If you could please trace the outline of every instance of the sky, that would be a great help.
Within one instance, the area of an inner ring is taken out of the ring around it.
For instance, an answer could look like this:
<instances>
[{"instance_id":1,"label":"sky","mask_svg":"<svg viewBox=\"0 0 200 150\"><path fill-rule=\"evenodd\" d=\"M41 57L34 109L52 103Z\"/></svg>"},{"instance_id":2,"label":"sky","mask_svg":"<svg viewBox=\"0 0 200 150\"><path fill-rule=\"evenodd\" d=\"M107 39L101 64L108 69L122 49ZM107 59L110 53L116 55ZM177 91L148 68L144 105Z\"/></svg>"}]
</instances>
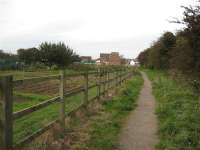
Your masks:
<instances>
[{"instance_id":1,"label":"sky","mask_svg":"<svg viewBox=\"0 0 200 150\"><path fill-rule=\"evenodd\" d=\"M135 58L141 51L150 46L152 42L156 40L163 32L168 31L174 32L182 28L182 25L170 23L169 22L173 17L182 18L183 9L179 6L183 5L186 6L193 5L195 0L0 0L0 48L10 53L16 53L16 49L23 48L38 47L43 42L63 42L70 47L73 48L76 53L82 56L91 56L98 59L100 53L116 51L127 58Z\"/></svg>"}]
</instances>

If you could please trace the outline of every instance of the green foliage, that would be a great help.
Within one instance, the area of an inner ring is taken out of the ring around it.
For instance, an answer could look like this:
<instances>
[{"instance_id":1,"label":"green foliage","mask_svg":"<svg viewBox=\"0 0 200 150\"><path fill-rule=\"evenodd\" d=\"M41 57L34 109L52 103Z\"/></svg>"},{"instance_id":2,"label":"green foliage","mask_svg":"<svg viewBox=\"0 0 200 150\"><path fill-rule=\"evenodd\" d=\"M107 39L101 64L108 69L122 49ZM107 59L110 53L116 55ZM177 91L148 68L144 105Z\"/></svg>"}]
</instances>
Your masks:
<instances>
[{"instance_id":1,"label":"green foliage","mask_svg":"<svg viewBox=\"0 0 200 150\"><path fill-rule=\"evenodd\" d=\"M29 65L40 61L40 53L38 49L36 48L29 48L27 49L21 49L17 50L18 57L20 61L26 63L24 64L29 64Z\"/></svg>"},{"instance_id":2,"label":"green foliage","mask_svg":"<svg viewBox=\"0 0 200 150\"><path fill-rule=\"evenodd\" d=\"M14 102L14 109L13 107L14 111L16 111L21 110L32 106L46 100L50 99L50 96L42 95L35 94L31 93L27 93L15 92L14 95L15 96L22 99L24 99L26 100L22 103Z\"/></svg>"},{"instance_id":3,"label":"green foliage","mask_svg":"<svg viewBox=\"0 0 200 150\"><path fill-rule=\"evenodd\" d=\"M159 120L159 128L160 142L156 149L163 150L195 150L200 149L200 120L199 115L200 117L200 94L193 91L190 87L185 84L178 83L175 81L168 78L164 72L148 70L146 71L150 78L153 82L153 92L156 98L158 103L157 108L157 113Z\"/></svg>"},{"instance_id":4,"label":"green foliage","mask_svg":"<svg viewBox=\"0 0 200 150\"><path fill-rule=\"evenodd\" d=\"M193 66L193 51L188 42L188 39L182 36L177 36L176 44L171 53L172 59L171 57L170 64L170 68L172 69L176 69L185 74L189 74L192 73L191 66Z\"/></svg>"},{"instance_id":5,"label":"green foliage","mask_svg":"<svg viewBox=\"0 0 200 150\"><path fill-rule=\"evenodd\" d=\"M68 66L68 65L73 63L74 62L79 61L79 59L78 55L75 54L74 51L63 43L60 43L62 42L55 44L57 43L50 43L44 42L46 43L42 43L39 47L40 52L41 56L41 62L42 62L48 66L51 67L54 65L56 65L60 67L63 67Z\"/></svg>"},{"instance_id":6,"label":"green foliage","mask_svg":"<svg viewBox=\"0 0 200 150\"><path fill-rule=\"evenodd\" d=\"M56 103L46 107L21 118L16 120L14 124L14 143L18 142L27 136L35 132L49 123L53 121L59 117L59 113L60 103ZM45 100L48 100L45 98L49 98L49 96L33 94L25 93L15 93L16 95L20 96L24 99L26 100L26 101L18 103L14 103L14 110L17 111L34 105ZM66 113L68 113L83 104L83 98L82 100L83 94L81 93L76 95L69 97L66 98L66 104L65 109L66 107ZM89 91L89 96L92 97L96 96L96 92L97 90L98 89L94 88L90 90Z\"/></svg>"},{"instance_id":7,"label":"green foliage","mask_svg":"<svg viewBox=\"0 0 200 150\"><path fill-rule=\"evenodd\" d=\"M16 69L19 67L17 63L17 62L18 58L17 60L17 55L6 53L2 50L0 50L0 70Z\"/></svg>"},{"instance_id":8,"label":"green foliage","mask_svg":"<svg viewBox=\"0 0 200 150\"><path fill-rule=\"evenodd\" d=\"M163 69L168 69L173 70L170 72L177 73L181 73L185 75L191 79L192 80L198 80L200 83L200 25L199 27L200 21L200 2L199 0L196 6L191 6L187 7L183 6L184 9L183 18L181 21L177 20L172 22L178 23L185 24L185 28L177 32L175 36L170 32L166 32L155 42L154 42L152 46L139 54L138 59L141 64L142 65L150 68ZM200 89L200 85L199 83L199 87Z\"/></svg>"},{"instance_id":9,"label":"green foliage","mask_svg":"<svg viewBox=\"0 0 200 150\"><path fill-rule=\"evenodd\" d=\"M141 62L142 66L144 63L146 67L147 66L151 68L162 69L168 69L169 67L170 53L172 49L175 44L176 38L173 34L174 33L169 32L165 32L156 42L154 42L152 46L141 53L139 54L138 58L139 62Z\"/></svg>"},{"instance_id":10,"label":"green foliage","mask_svg":"<svg viewBox=\"0 0 200 150\"><path fill-rule=\"evenodd\" d=\"M56 43L45 42L41 44L40 44L38 49L36 48L20 49L17 51L20 62L22 62L29 66L40 65L41 63L51 68L63 68L73 63L74 62L79 62L80 60L79 56L70 48L63 43L62 42Z\"/></svg>"},{"instance_id":11,"label":"green foliage","mask_svg":"<svg viewBox=\"0 0 200 150\"><path fill-rule=\"evenodd\" d=\"M76 64L72 64L68 66L68 70L69 69L80 72L91 71L93 71L97 69L97 66L94 64L82 64L78 63Z\"/></svg>"},{"instance_id":12,"label":"green foliage","mask_svg":"<svg viewBox=\"0 0 200 150\"><path fill-rule=\"evenodd\" d=\"M117 149L118 147L117 142L118 144L118 135L122 126L123 121L130 111L134 109L136 105L135 103L139 94L143 81L140 75L136 75L131 81L128 81L124 88L121 91L118 97L113 98L112 100L106 101L103 104L103 115L97 118L92 125L90 133L91 136L89 145L89 149L92 150L108 150Z\"/></svg>"}]
</instances>

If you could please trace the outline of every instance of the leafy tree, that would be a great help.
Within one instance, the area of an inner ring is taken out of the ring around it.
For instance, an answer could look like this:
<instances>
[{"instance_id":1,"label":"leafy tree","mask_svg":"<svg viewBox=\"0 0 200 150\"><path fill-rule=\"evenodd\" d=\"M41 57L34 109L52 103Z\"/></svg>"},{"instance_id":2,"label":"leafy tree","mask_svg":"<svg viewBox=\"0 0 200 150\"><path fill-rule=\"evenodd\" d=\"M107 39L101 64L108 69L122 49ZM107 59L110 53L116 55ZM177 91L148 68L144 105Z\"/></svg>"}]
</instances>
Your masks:
<instances>
[{"instance_id":1,"label":"leafy tree","mask_svg":"<svg viewBox=\"0 0 200 150\"><path fill-rule=\"evenodd\" d=\"M0 50L0 69L16 69L18 67L17 64L17 55L13 54L6 53L2 50Z\"/></svg>"},{"instance_id":2,"label":"leafy tree","mask_svg":"<svg viewBox=\"0 0 200 150\"><path fill-rule=\"evenodd\" d=\"M188 40L187 38L182 36L178 36L176 42L176 44L171 53L170 68L173 69L178 70L185 74L190 74L192 73L191 66L193 66L193 51L189 44Z\"/></svg>"},{"instance_id":3,"label":"leafy tree","mask_svg":"<svg viewBox=\"0 0 200 150\"><path fill-rule=\"evenodd\" d=\"M144 51L140 53L138 58L141 64L147 66L152 67L150 68L163 69L167 69L169 68L170 52L174 46L176 41L176 37L170 32L165 32L157 41L153 43L151 47Z\"/></svg>"},{"instance_id":4,"label":"leafy tree","mask_svg":"<svg viewBox=\"0 0 200 150\"><path fill-rule=\"evenodd\" d=\"M160 66L163 69L169 69L170 53L175 44L176 40L176 38L173 33L169 32L165 32L161 38L160 41Z\"/></svg>"},{"instance_id":5,"label":"leafy tree","mask_svg":"<svg viewBox=\"0 0 200 150\"><path fill-rule=\"evenodd\" d=\"M193 67L193 72L194 72L196 76L200 76L200 5L194 7L184 7L185 9L183 21L186 25L188 27L184 30L188 38L189 43L191 47L193 50L194 63L192 69ZM198 3L200 4L200 2Z\"/></svg>"},{"instance_id":6,"label":"leafy tree","mask_svg":"<svg viewBox=\"0 0 200 150\"><path fill-rule=\"evenodd\" d=\"M64 44L65 43L60 42L56 44L57 43L52 43L44 42L46 43L42 43L39 47L40 52L41 56L41 62L42 62L46 65L50 67L54 65L57 65L59 67L64 67L69 65L76 61L78 61L80 60L78 55L70 48Z\"/></svg>"},{"instance_id":7,"label":"leafy tree","mask_svg":"<svg viewBox=\"0 0 200 150\"><path fill-rule=\"evenodd\" d=\"M177 20L172 22L184 24L186 26L182 32L182 35L184 35L184 37L187 37L188 43L188 44L190 47L191 53L193 60L192 66L190 66L190 70L194 73L192 74L200 78L200 1L198 1L196 6L191 6L185 7L187 6L182 6L183 9L184 7L183 19L181 20Z\"/></svg>"},{"instance_id":8,"label":"leafy tree","mask_svg":"<svg viewBox=\"0 0 200 150\"><path fill-rule=\"evenodd\" d=\"M147 63L148 55L148 50L146 50L142 51L138 56L137 59L140 63L141 65L145 66L149 63Z\"/></svg>"},{"instance_id":9,"label":"leafy tree","mask_svg":"<svg viewBox=\"0 0 200 150\"><path fill-rule=\"evenodd\" d=\"M40 61L40 53L38 49L36 48L30 48L26 49L21 49L17 50L17 53L20 61L25 63L26 64L33 64Z\"/></svg>"}]
</instances>

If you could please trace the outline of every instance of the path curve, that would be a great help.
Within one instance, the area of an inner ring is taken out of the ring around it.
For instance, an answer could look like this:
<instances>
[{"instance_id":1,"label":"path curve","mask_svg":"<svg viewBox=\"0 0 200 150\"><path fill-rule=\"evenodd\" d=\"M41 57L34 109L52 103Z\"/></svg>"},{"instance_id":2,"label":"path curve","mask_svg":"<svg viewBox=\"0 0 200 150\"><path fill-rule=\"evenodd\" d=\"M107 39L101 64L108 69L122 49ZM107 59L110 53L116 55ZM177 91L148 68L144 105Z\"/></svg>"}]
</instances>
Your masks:
<instances>
[{"instance_id":1,"label":"path curve","mask_svg":"<svg viewBox=\"0 0 200 150\"><path fill-rule=\"evenodd\" d=\"M133 111L131 113L127 119L127 120L122 130L122 132L120 138L120 149L123 150L154 150L155 146L158 142L157 131L157 119L155 113L155 99L153 95L152 94L152 90L151 83L144 72L141 72L142 76L144 80L144 84L139 96L137 108Z\"/></svg>"}]
</instances>

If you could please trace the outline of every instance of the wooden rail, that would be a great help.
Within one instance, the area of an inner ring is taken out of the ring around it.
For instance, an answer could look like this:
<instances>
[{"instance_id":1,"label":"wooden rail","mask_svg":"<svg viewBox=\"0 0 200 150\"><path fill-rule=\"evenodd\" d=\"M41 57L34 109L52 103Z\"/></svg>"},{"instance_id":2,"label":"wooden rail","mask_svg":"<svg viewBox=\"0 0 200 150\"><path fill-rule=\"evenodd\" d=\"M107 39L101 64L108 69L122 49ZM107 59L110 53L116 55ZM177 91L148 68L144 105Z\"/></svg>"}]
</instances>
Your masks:
<instances>
[{"instance_id":1,"label":"wooden rail","mask_svg":"<svg viewBox=\"0 0 200 150\"><path fill-rule=\"evenodd\" d=\"M20 148L25 144L29 142L49 129L56 123L60 123L62 129L64 132L65 124L65 117L71 115L75 112L81 108L86 108L88 104L94 100L100 100L101 96L105 96L109 89L113 89L115 87L122 84L122 82L128 79L133 74L132 70L120 70L116 71L100 70L97 71L80 73L75 73L66 75L64 71L61 71L59 75L50 76L44 77L40 77L22 80L13 81L12 76L0 77L0 149L5 150L11 150L14 148ZM44 80L55 79L60 80L59 96L53 98L45 101L36 105L30 107L13 113L13 87L24 83L44 81ZM14 145L13 144L13 121L21 118L32 113L48 106L55 103L60 103L60 113L59 118L52 122L35 132L21 140ZM65 110L65 106L66 98L78 94L82 92L84 93L83 102L77 107L70 112L66 113ZM69 77L73 77L75 76L83 76L85 81L84 85L70 90L64 93L66 78ZM97 95L90 99L88 99L89 90L96 87L97 89ZM93 84L89 86L89 75L96 75L97 81ZM111 78L110 73L115 74L115 76Z\"/></svg>"}]
</instances>

